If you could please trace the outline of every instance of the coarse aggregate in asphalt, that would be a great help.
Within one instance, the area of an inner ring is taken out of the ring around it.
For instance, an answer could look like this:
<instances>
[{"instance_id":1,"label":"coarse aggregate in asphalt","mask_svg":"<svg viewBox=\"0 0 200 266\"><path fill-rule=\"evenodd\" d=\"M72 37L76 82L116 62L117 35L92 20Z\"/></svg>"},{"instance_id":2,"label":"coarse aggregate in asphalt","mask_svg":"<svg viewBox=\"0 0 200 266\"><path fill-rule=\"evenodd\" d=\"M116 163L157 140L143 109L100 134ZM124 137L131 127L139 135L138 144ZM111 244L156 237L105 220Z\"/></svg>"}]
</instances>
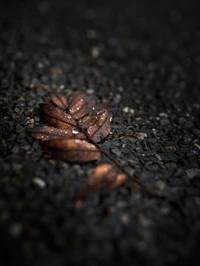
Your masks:
<instances>
[{"instance_id":1,"label":"coarse aggregate in asphalt","mask_svg":"<svg viewBox=\"0 0 200 266\"><path fill-rule=\"evenodd\" d=\"M71 265L86 265L91 266L110 265L153 266L198 265L200 240L200 79L200 27L197 1L147 1L143 0L79 1L50 0L38 1L25 1L5 1L0 3L0 145L1 149L0 162L0 236L1 242L0 265L60 266ZM79 88L87 93L96 95L99 100L107 105L113 117L111 134L101 142L101 148L108 152L130 172L138 177L151 190L164 196L163 198L151 198L129 178L124 185L110 192L102 191L88 196L78 210L74 208L77 189L96 166L109 161L104 155L98 161L85 164L74 164L54 159L44 153L38 141L27 135L27 130L41 124L38 104L49 101L49 92L56 91L67 95Z\"/></svg>"}]
</instances>

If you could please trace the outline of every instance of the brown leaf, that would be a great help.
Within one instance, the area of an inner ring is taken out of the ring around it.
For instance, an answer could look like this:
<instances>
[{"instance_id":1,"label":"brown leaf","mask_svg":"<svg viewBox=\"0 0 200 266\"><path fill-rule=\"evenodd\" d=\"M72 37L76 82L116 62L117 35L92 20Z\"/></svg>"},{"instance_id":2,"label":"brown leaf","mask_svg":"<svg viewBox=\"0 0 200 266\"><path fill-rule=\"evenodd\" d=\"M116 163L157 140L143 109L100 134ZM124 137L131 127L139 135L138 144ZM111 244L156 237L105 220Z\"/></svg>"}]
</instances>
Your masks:
<instances>
[{"instance_id":1,"label":"brown leaf","mask_svg":"<svg viewBox=\"0 0 200 266\"><path fill-rule=\"evenodd\" d=\"M91 193L96 192L100 190L106 188L104 189L110 190L115 188L123 184L127 178L125 174L121 173L118 173L117 168L114 166L110 164L101 164L103 165L98 165L93 172L87 179L85 183L81 186L78 193L80 198L84 197Z\"/></svg>"},{"instance_id":2,"label":"brown leaf","mask_svg":"<svg viewBox=\"0 0 200 266\"><path fill-rule=\"evenodd\" d=\"M109 164L105 164L97 166L93 173L89 176L84 185L82 185L79 191L79 198L75 205L75 209L80 207L85 196L92 192L98 191L101 189L113 189L123 184L128 176L130 177L138 184L151 196L155 197L159 196L144 186L137 177L130 175L123 166L122 166L96 143L100 141L108 135L111 129L111 116L105 106L96 106L96 101L94 96L88 96L84 93L80 91L76 91L69 96L67 100L63 94L57 93L52 93L50 97L53 104L59 107L59 108L46 104L40 104L41 113L42 113L46 121L51 126L44 126L29 130L29 134L37 139L39 139L44 150L49 154L55 158L69 161L70 162L89 162L99 159L102 153L108 158L120 169L126 174L118 173L117 168Z\"/></svg>"},{"instance_id":3,"label":"brown leaf","mask_svg":"<svg viewBox=\"0 0 200 266\"><path fill-rule=\"evenodd\" d=\"M65 128L71 128L72 124L74 126L76 126L76 121L72 118L73 117L62 110L56 107L46 104L40 104L40 108L43 114L45 119L49 125L64 129Z\"/></svg>"},{"instance_id":4,"label":"brown leaf","mask_svg":"<svg viewBox=\"0 0 200 266\"><path fill-rule=\"evenodd\" d=\"M51 93L50 96L52 102L57 106L62 109L66 110L68 107L68 103L66 98L63 94L59 93Z\"/></svg>"},{"instance_id":5,"label":"brown leaf","mask_svg":"<svg viewBox=\"0 0 200 266\"><path fill-rule=\"evenodd\" d=\"M69 111L71 115L72 115L74 119L79 119L91 112L95 106L96 102L96 100L94 96L89 96L84 93L81 91L75 91L70 95L68 99L69 105Z\"/></svg>"},{"instance_id":6,"label":"brown leaf","mask_svg":"<svg viewBox=\"0 0 200 266\"><path fill-rule=\"evenodd\" d=\"M127 178L126 174L122 173L119 173L116 177L115 181L109 186L110 191L111 190L114 189L120 186L125 183L125 182Z\"/></svg>"},{"instance_id":7,"label":"brown leaf","mask_svg":"<svg viewBox=\"0 0 200 266\"><path fill-rule=\"evenodd\" d=\"M82 129L86 129L91 126L92 126L96 123L97 123L98 116L97 118L96 113L92 112L94 113L92 113L89 115L84 116L83 118L78 120L79 127L80 125Z\"/></svg>"},{"instance_id":8,"label":"brown leaf","mask_svg":"<svg viewBox=\"0 0 200 266\"><path fill-rule=\"evenodd\" d=\"M83 119L79 120L79 124L83 129L87 129L87 132L95 142L99 142L109 134L111 130L111 120L112 118L108 110L103 109L99 109L101 110L95 111L89 115L84 117Z\"/></svg>"},{"instance_id":9,"label":"brown leaf","mask_svg":"<svg viewBox=\"0 0 200 266\"><path fill-rule=\"evenodd\" d=\"M51 139L53 140L48 140L41 143L44 150L53 157L57 159L60 159L65 160L71 162L88 162L93 161L99 159L101 154L99 150L96 146L85 140L75 139Z\"/></svg>"},{"instance_id":10,"label":"brown leaf","mask_svg":"<svg viewBox=\"0 0 200 266\"><path fill-rule=\"evenodd\" d=\"M28 131L29 135L39 140L43 140L44 141L52 139L56 139L71 138L85 139L87 138L84 133L81 132L77 130L77 128L73 126L71 128L63 129L56 128L47 126L44 126L40 127L34 128Z\"/></svg>"}]
</instances>

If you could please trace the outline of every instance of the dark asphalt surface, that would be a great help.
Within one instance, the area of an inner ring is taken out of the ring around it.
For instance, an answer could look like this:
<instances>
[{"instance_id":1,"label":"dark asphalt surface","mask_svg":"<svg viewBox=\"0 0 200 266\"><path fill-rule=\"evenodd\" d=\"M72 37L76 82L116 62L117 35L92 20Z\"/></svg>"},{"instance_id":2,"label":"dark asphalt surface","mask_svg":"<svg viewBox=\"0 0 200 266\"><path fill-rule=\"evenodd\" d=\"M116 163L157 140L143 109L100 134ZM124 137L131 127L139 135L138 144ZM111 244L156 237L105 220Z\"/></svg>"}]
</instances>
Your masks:
<instances>
[{"instance_id":1,"label":"dark asphalt surface","mask_svg":"<svg viewBox=\"0 0 200 266\"><path fill-rule=\"evenodd\" d=\"M200 81L200 27L197 1L138 1L60 1L5 1L0 4L0 200L0 237L2 245L0 259L0 265L58 266L73 265L129 265L133 266L198 265L200 240L200 99L199 95ZM101 143L101 147L116 159L130 172L135 174L147 187L164 196L163 198L151 198L130 179L121 187L109 192L103 191L89 196L78 210L74 209L77 189L97 164L109 161L103 155L99 161L85 164L73 164L53 159L43 152L38 141L27 135L26 130L41 123L38 108L40 103L49 101L49 92L58 91L67 95L77 89L81 89L89 94L95 94L99 100L108 105L113 115L112 133Z\"/></svg>"}]
</instances>

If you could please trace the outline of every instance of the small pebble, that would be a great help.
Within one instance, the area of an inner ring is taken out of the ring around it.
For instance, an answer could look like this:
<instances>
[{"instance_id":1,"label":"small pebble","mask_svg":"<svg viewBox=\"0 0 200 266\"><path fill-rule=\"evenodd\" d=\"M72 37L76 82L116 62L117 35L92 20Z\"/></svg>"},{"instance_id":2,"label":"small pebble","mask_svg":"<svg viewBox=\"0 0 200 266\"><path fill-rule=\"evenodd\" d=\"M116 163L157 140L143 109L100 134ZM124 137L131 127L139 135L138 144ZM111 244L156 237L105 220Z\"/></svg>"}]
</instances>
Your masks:
<instances>
[{"instance_id":1,"label":"small pebble","mask_svg":"<svg viewBox=\"0 0 200 266\"><path fill-rule=\"evenodd\" d=\"M100 49L97 47L93 47L91 50L91 54L93 58L98 58L100 55Z\"/></svg>"},{"instance_id":2,"label":"small pebble","mask_svg":"<svg viewBox=\"0 0 200 266\"><path fill-rule=\"evenodd\" d=\"M121 92L125 91L123 90L125 89L121 86L117 89Z\"/></svg>"},{"instance_id":3,"label":"small pebble","mask_svg":"<svg viewBox=\"0 0 200 266\"><path fill-rule=\"evenodd\" d=\"M88 89L87 92L89 94L94 94L94 90L92 89Z\"/></svg>"},{"instance_id":4,"label":"small pebble","mask_svg":"<svg viewBox=\"0 0 200 266\"><path fill-rule=\"evenodd\" d=\"M165 182L161 180L159 180L156 182L156 186L157 186L159 190L164 190L166 185L165 186Z\"/></svg>"},{"instance_id":5,"label":"small pebble","mask_svg":"<svg viewBox=\"0 0 200 266\"><path fill-rule=\"evenodd\" d=\"M140 214L139 216L139 220L142 226L146 228L149 227L151 222L150 221L147 216L143 215L145 214Z\"/></svg>"},{"instance_id":6,"label":"small pebble","mask_svg":"<svg viewBox=\"0 0 200 266\"><path fill-rule=\"evenodd\" d=\"M90 39L96 39L97 35L97 32L95 30L91 29L87 31L87 38Z\"/></svg>"},{"instance_id":7,"label":"small pebble","mask_svg":"<svg viewBox=\"0 0 200 266\"><path fill-rule=\"evenodd\" d=\"M129 111L129 107L125 107L123 110L123 112L128 113Z\"/></svg>"},{"instance_id":8,"label":"small pebble","mask_svg":"<svg viewBox=\"0 0 200 266\"><path fill-rule=\"evenodd\" d=\"M194 168L186 170L186 173L189 178L189 179L193 179L195 177L200 176L200 169L196 168Z\"/></svg>"},{"instance_id":9,"label":"small pebble","mask_svg":"<svg viewBox=\"0 0 200 266\"><path fill-rule=\"evenodd\" d=\"M135 113L134 109L128 107L124 107L126 108L123 108L123 112L133 114Z\"/></svg>"},{"instance_id":10,"label":"small pebble","mask_svg":"<svg viewBox=\"0 0 200 266\"><path fill-rule=\"evenodd\" d=\"M64 83L63 85L62 83L59 87L60 90L63 90L65 87Z\"/></svg>"},{"instance_id":11,"label":"small pebble","mask_svg":"<svg viewBox=\"0 0 200 266\"><path fill-rule=\"evenodd\" d=\"M160 115L158 116L167 118L168 116L168 114L163 112L158 114Z\"/></svg>"},{"instance_id":12,"label":"small pebble","mask_svg":"<svg viewBox=\"0 0 200 266\"><path fill-rule=\"evenodd\" d=\"M33 184L40 188L45 188L46 186L46 182L45 181L41 179L36 177L37 178L33 178L32 182L35 183Z\"/></svg>"},{"instance_id":13,"label":"small pebble","mask_svg":"<svg viewBox=\"0 0 200 266\"><path fill-rule=\"evenodd\" d=\"M145 133L140 132L139 134L138 132L136 136L138 140L144 140L144 138L147 138L147 134Z\"/></svg>"},{"instance_id":14,"label":"small pebble","mask_svg":"<svg viewBox=\"0 0 200 266\"><path fill-rule=\"evenodd\" d=\"M17 154L19 151L19 147L18 146L14 146L12 150L13 153Z\"/></svg>"},{"instance_id":15,"label":"small pebble","mask_svg":"<svg viewBox=\"0 0 200 266\"><path fill-rule=\"evenodd\" d=\"M121 154L121 151L119 149L115 149L115 148L111 150L112 153L118 156L122 155Z\"/></svg>"},{"instance_id":16,"label":"small pebble","mask_svg":"<svg viewBox=\"0 0 200 266\"><path fill-rule=\"evenodd\" d=\"M15 223L11 225L9 229L9 232L12 237L16 238L20 237L20 236L22 232L22 225L18 223Z\"/></svg>"},{"instance_id":17,"label":"small pebble","mask_svg":"<svg viewBox=\"0 0 200 266\"><path fill-rule=\"evenodd\" d=\"M165 126L169 124L171 122L167 119L164 118L160 120L160 124L161 126Z\"/></svg>"},{"instance_id":18,"label":"small pebble","mask_svg":"<svg viewBox=\"0 0 200 266\"><path fill-rule=\"evenodd\" d=\"M122 224L128 224L129 222L129 217L126 215L124 214L120 216L120 221L121 219Z\"/></svg>"},{"instance_id":19,"label":"small pebble","mask_svg":"<svg viewBox=\"0 0 200 266\"><path fill-rule=\"evenodd\" d=\"M196 143L194 143L194 147L195 146L199 149L200 149L200 145L199 145Z\"/></svg>"}]
</instances>

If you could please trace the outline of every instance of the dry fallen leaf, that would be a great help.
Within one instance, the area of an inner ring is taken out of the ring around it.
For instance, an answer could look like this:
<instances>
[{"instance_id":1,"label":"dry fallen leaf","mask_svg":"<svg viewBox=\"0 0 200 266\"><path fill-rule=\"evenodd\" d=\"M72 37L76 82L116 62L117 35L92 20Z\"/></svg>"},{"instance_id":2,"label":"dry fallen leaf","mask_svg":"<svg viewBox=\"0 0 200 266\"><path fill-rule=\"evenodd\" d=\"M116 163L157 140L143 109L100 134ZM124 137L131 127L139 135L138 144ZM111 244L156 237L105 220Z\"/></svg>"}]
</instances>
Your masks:
<instances>
[{"instance_id":1,"label":"dry fallen leaf","mask_svg":"<svg viewBox=\"0 0 200 266\"><path fill-rule=\"evenodd\" d=\"M87 96L83 91L75 91L67 99L62 93L50 93L50 99L55 106L47 104L40 104L40 110L44 119L49 126L43 126L29 130L29 134L33 137L41 141L43 149L55 158L66 160L70 162L86 162L96 160L100 157L100 153L99 148L95 147L95 145L89 142L99 142L108 135L111 129L111 122L110 124L111 117L108 111L96 105L96 100L94 96ZM85 139L85 142L81 141Z\"/></svg>"},{"instance_id":2,"label":"dry fallen leaf","mask_svg":"<svg viewBox=\"0 0 200 266\"><path fill-rule=\"evenodd\" d=\"M88 195L88 194L96 192L104 188L104 189L109 190L113 189L121 185L125 182L126 178L126 174L120 173L118 173L118 169L114 166L110 164L100 164L102 165L98 165L92 173L80 188L78 194L80 199L81 198L82 198Z\"/></svg>"},{"instance_id":3,"label":"dry fallen leaf","mask_svg":"<svg viewBox=\"0 0 200 266\"><path fill-rule=\"evenodd\" d=\"M157 195L144 186L136 177L132 176L113 158L106 152L102 150L98 143L110 133L111 129L111 122L112 118L107 109L96 104L96 100L94 96L87 96L83 91L75 91L67 99L62 93L51 93L50 98L52 102L55 106L47 104L40 104L40 110L46 122L50 126L43 126L29 130L29 134L40 141L43 148L50 155L55 158L72 162L88 162L98 160L102 153L113 162L116 166L109 164L104 164L97 166L93 173L89 176L84 184L79 188L79 198L75 204L75 208L80 207L83 198L90 193L98 191L102 189L111 190L123 184L128 176L130 177L146 191L151 196ZM118 173L117 167L123 171L125 173Z\"/></svg>"}]
</instances>

